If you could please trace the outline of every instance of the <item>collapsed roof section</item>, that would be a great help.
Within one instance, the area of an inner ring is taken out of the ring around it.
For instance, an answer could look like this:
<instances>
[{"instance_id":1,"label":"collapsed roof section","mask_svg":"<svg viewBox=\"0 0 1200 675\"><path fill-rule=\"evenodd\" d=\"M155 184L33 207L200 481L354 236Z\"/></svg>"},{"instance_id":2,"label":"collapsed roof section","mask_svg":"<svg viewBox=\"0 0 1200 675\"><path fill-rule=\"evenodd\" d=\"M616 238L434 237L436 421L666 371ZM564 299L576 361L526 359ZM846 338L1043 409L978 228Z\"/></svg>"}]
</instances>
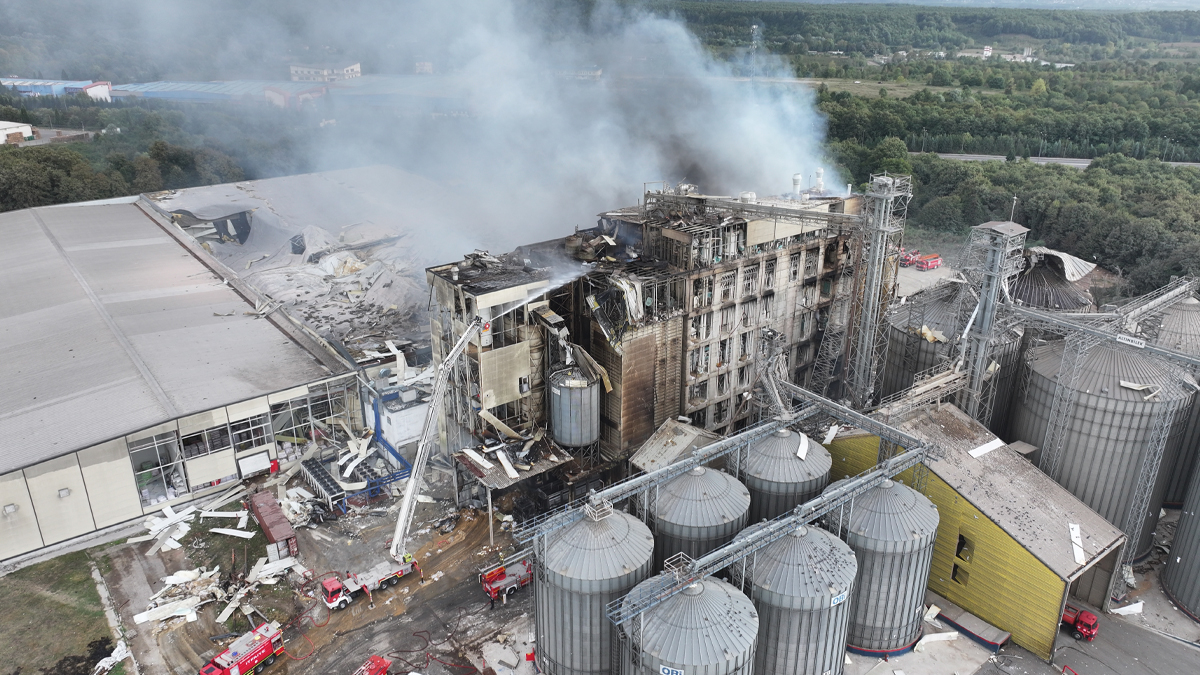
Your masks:
<instances>
[{"instance_id":1,"label":"collapsed roof section","mask_svg":"<svg viewBox=\"0 0 1200 675\"><path fill-rule=\"evenodd\" d=\"M1011 296L1026 306L1063 311L1086 311L1093 307L1093 299L1089 290L1079 283L1098 266L1071 255L1043 247L1030 247L1024 251L1025 269L1013 279L1010 289Z\"/></svg>"},{"instance_id":2,"label":"collapsed roof section","mask_svg":"<svg viewBox=\"0 0 1200 675\"><path fill-rule=\"evenodd\" d=\"M425 265L423 236L429 236L429 216L444 212L445 197L437 187L423 179L391 167L379 166L211 186L147 195L153 204L233 271L273 301L284 304L291 315L328 340L342 345L354 360L362 364L390 356L386 339L422 336L427 294L420 273Z\"/></svg>"}]
</instances>

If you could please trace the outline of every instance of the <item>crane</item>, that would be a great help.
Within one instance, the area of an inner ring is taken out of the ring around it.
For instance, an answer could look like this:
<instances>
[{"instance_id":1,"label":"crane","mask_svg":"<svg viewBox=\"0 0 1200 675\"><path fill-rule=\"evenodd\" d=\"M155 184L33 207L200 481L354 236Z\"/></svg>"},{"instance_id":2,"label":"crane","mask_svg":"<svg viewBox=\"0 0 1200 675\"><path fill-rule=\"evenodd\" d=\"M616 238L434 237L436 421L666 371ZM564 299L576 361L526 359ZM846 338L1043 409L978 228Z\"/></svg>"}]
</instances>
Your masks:
<instances>
[{"instance_id":1,"label":"crane","mask_svg":"<svg viewBox=\"0 0 1200 675\"><path fill-rule=\"evenodd\" d=\"M483 321L477 316L470 323L438 367L433 390L422 431L413 460L409 479L406 484L389 553L396 561L402 561L406 553L406 538L414 515L416 498L423 479L423 473L430 455L434 433L437 427L437 420L449 383L449 378L455 363L465 350L471 339L480 332Z\"/></svg>"}]
</instances>

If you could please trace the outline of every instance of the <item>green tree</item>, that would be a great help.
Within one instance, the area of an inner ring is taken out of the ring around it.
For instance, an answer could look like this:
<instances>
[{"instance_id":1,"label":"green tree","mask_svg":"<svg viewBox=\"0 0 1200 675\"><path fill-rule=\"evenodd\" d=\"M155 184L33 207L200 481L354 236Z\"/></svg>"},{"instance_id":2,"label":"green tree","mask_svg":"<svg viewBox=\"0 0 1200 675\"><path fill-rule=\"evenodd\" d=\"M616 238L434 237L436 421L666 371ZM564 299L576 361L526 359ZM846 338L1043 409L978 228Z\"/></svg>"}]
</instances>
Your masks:
<instances>
[{"instance_id":1,"label":"green tree","mask_svg":"<svg viewBox=\"0 0 1200 675\"><path fill-rule=\"evenodd\" d=\"M1034 96L1039 96L1047 94L1048 89L1045 80L1041 78L1037 78L1032 84L1030 88L1030 94Z\"/></svg>"}]
</instances>

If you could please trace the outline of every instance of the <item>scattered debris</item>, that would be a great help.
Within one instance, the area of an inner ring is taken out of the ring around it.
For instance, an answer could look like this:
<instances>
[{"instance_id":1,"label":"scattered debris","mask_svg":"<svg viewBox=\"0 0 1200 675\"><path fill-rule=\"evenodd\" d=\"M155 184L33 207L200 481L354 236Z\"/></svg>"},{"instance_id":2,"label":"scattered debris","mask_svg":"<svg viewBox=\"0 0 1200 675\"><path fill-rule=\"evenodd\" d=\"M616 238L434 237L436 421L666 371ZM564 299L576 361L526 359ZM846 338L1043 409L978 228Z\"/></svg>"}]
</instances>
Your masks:
<instances>
[{"instance_id":1,"label":"scattered debris","mask_svg":"<svg viewBox=\"0 0 1200 675\"><path fill-rule=\"evenodd\" d=\"M249 531L224 528L210 528L210 532L222 534L248 539L253 538L255 533Z\"/></svg>"},{"instance_id":2,"label":"scattered debris","mask_svg":"<svg viewBox=\"0 0 1200 675\"><path fill-rule=\"evenodd\" d=\"M1144 605L1143 601L1140 601L1123 607L1113 608L1110 610L1113 614L1124 615L1133 615L1142 613Z\"/></svg>"},{"instance_id":3,"label":"scattered debris","mask_svg":"<svg viewBox=\"0 0 1200 675\"><path fill-rule=\"evenodd\" d=\"M119 640L111 655L103 659L97 663L93 670L93 675L98 675L108 672L118 664L128 658L132 657L132 653L126 644L123 640Z\"/></svg>"},{"instance_id":4,"label":"scattered debris","mask_svg":"<svg viewBox=\"0 0 1200 675\"><path fill-rule=\"evenodd\" d=\"M960 636L958 632L950 631L952 632L934 633L927 633L918 641L914 647L914 651L923 652L926 645L932 642L945 641L954 641Z\"/></svg>"}]
</instances>

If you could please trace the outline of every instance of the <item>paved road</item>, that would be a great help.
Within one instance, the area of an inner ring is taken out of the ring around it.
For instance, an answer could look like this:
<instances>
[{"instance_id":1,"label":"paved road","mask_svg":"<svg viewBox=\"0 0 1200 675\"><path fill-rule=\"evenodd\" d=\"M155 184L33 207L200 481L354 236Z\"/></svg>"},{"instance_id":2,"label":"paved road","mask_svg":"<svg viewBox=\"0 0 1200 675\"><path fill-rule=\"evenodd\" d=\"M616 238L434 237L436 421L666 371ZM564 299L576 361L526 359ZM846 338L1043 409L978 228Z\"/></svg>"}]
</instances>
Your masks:
<instances>
[{"instance_id":1,"label":"paved road","mask_svg":"<svg viewBox=\"0 0 1200 675\"><path fill-rule=\"evenodd\" d=\"M1030 157L1029 161L1039 164L1060 164L1082 169L1088 167L1093 160L1088 159L1057 157ZM946 153L937 153L939 157L964 161L1005 161L1005 156ZM1168 162L1175 166L1185 166L1200 167L1200 163Z\"/></svg>"},{"instance_id":2,"label":"paved road","mask_svg":"<svg viewBox=\"0 0 1200 675\"><path fill-rule=\"evenodd\" d=\"M996 658L979 669L975 675L1061 675L1065 664L1081 675L1193 675L1200 671L1200 648L1123 621L1107 616L1101 616L1100 632L1094 642L1074 641L1066 632L1062 632L1053 666L1048 665L1027 651L1018 647L1005 647Z\"/></svg>"}]
</instances>

